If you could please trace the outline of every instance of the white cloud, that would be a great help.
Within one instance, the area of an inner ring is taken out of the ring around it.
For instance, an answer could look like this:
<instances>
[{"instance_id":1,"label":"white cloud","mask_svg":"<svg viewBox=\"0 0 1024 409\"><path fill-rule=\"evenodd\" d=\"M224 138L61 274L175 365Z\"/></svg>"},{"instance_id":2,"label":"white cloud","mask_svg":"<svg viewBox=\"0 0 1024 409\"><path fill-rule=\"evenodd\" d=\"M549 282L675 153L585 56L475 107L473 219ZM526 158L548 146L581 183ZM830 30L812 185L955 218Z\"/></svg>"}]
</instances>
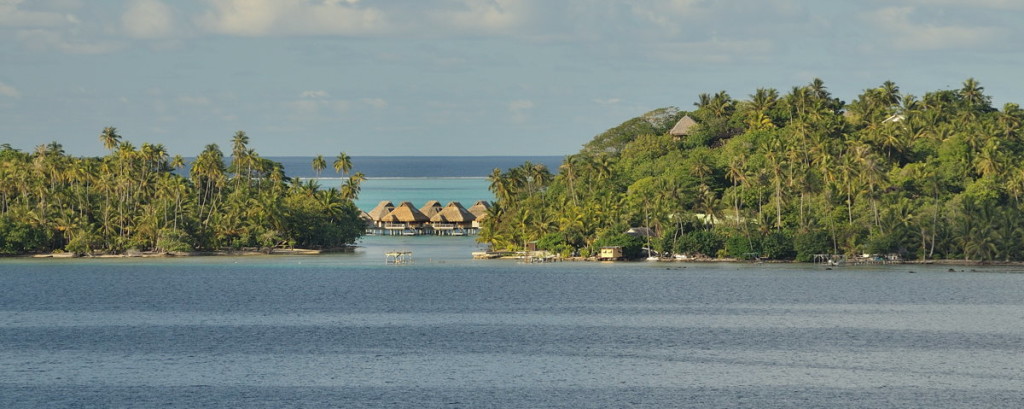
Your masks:
<instances>
[{"instance_id":1,"label":"white cloud","mask_svg":"<svg viewBox=\"0 0 1024 409\"><path fill-rule=\"evenodd\" d=\"M358 1L323 0L319 1L301 0L206 0L212 8L196 18L197 25L209 31L222 34L242 36L287 35L355 35L379 32L387 25L383 15L377 9L358 6Z\"/></svg>"},{"instance_id":2,"label":"white cloud","mask_svg":"<svg viewBox=\"0 0 1024 409\"><path fill-rule=\"evenodd\" d=\"M389 105L387 101L383 99L379 98L366 98L362 100L362 102L374 108L380 109L385 108Z\"/></svg>"},{"instance_id":3,"label":"white cloud","mask_svg":"<svg viewBox=\"0 0 1024 409\"><path fill-rule=\"evenodd\" d=\"M0 96L3 96L13 98L21 98L21 92L15 88L0 81Z\"/></svg>"},{"instance_id":4,"label":"white cloud","mask_svg":"<svg viewBox=\"0 0 1024 409\"><path fill-rule=\"evenodd\" d=\"M68 40L63 32L53 30L41 29L18 30L17 38L29 48L37 50L56 50L62 52L73 54L103 54L115 51L122 48L123 44L111 41L104 41L88 42L71 35L69 36L76 40Z\"/></svg>"},{"instance_id":5,"label":"white cloud","mask_svg":"<svg viewBox=\"0 0 1024 409\"><path fill-rule=\"evenodd\" d=\"M144 39L163 38L172 34L175 23L174 11L170 7L158 0L133 0L121 16L121 22L125 32L131 37Z\"/></svg>"},{"instance_id":6,"label":"white cloud","mask_svg":"<svg viewBox=\"0 0 1024 409\"><path fill-rule=\"evenodd\" d=\"M356 0L204 0L209 8L195 17L196 26L209 32L238 36L339 35L355 36L372 35L441 36L462 35L534 35L519 29L538 16L535 4L549 5L537 0L444 0L428 2L374 2L370 5Z\"/></svg>"},{"instance_id":7,"label":"white cloud","mask_svg":"<svg viewBox=\"0 0 1024 409\"><path fill-rule=\"evenodd\" d=\"M684 19L688 20L692 20L707 16L710 12L697 0L658 0L631 4L631 11L635 17L653 24L673 34L678 32L681 28L680 20Z\"/></svg>"},{"instance_id":8,"label":"white cloud","mask_svg":"<svg viewBox=\"0 0 1024 409\"><path fill-rule=\"evenodd\" d=\"M322 98L326 98L330 95L326 91L322 90L306 90L308 91L303 91L300 95L301 98L316 99Z\"/></svg>"},{"instance_id":9,"label":"white cloud","mask_svg":"<svg viewBox=\"0 0 1024 409\"><path fill-rule=\"evenodd\" d=\"M468 0L458 0L454 9L437 9L431 12L436 27L483 33L509 33L512 29L522 26L528 19L532 9L530 2L526 0L492 0L488 1Z\"/></svg>"},{"instance_id":10,"label":"white cloud","mask_svg":"<svg viewBox=\"0 0 1024 409\"><path fill-rule=\"evenodd\" d=\"M904 3L921 5L927 7L949 6L962 7L968 7L974 9L982 8L986 9L1005 10L1024 10L1024 3L1019 0L972 0L968 2L961 0L903 0ZM886 0L886 4L891 4L891 0Z\"/></svg>"},{"instance_id":11,"label":"white cloud","mask_svg":"<svg viewBox=\"0 0 1024 409\"><path fill-rule=\"evenodd\" d=\"M1002 36L1000 28L990 27L974 27L958 25L945 25L914 22L911 17L917 10L913 7L886 7L867 14L866 20L873 23L880 29L889 33L888 40L892 46L899 49L922 50L934 50L964 47L981 44L994 40Z\"/></svg>"},{"instance_id":12,"label":"white cloud","mask_svg":"<svg viewBox=\"0 0 1024 409\"><path fill-rule=\"evenodd\" d=\"M775 45L770 39L733 40L712 38L706 41L684 42L668 42L650 45L651 54L660 60L682 64L699 63L730 63L742 60L760 59L775 52Z\"/></svg>"},{"instance_id":13,"label":"white cloud","mask_svg":"<svg viewBox=\"0 0 1024 409\"><path fill-rule=\"evenodd\" d=\"M534 103L530 100L520 99L522 100L514 100L508 103L508 110L512 116L512 120L519 123L525 122L528 118L528 114L534 107Z\"/></svg>"},{"instance_id":14,"label":"white cloud","mask_svg":"<svg viewBox=\"0 0 1024 409\"><path fill-rule=\"evenodd\" d=\"M177 98L177 102L182 105L195 106L205 107L206 106L210 106L212 103L210 99L206 97L198 96L181 96Z\"/></svg>"},{"instance_id":15,"label":"white cloud","mask_svg":"<svg viewBox=\"0 0 1024 409\"><path fill-rule=\"evenodd\" d=\"M621 102L621 99L617 98L608 98L604 99L595 99L594 102L601 105L615 105Z\"/></svg>"},{"instance_id":16,"label":"white cloud","mask_svg":"<svg viewBox=\"0 0 1024 409\"><path fill-rule=\"evenodd\" d=\"M54 11L46 11L24 10L19 7L23 2L23 0L0 0L0 27L30 27L34 28L43 27L56 27L77 22L77 18L73 14L62 13Z\"/></svg>"}]
</instances>

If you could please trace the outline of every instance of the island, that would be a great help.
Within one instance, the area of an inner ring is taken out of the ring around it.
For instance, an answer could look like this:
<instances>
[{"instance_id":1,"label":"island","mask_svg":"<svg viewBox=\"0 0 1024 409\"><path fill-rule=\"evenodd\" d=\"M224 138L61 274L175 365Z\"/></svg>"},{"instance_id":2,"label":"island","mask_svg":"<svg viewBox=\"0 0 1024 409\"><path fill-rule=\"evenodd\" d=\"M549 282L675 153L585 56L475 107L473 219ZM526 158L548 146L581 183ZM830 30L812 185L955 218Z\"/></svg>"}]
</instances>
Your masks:
<instances>
[{"instance_id":1,"label":"island","mask_svg":"<svg viewBox=\"0 0 1024 409\"><path fill-rule=\"evenodd\" d=\"M556 172L530 163L490 174L490 188L497 198L478 238L496 251L542 251L563 257L597 258L602 247L620 247L624 258L838 261L849 259L928 262L941 259L974 262L1010 262L1024 260L1024 140L1021 133L1024 113L1016 103L1006 103L998 110L977 80L967 79L960 88L931 91L920 97L905 93L891 80L866 89L849 104L833 96L821 79L783 91L759 87L745 99L735 99L727 93L700 94L691 112L672 107L654 110L601 133L565 159Z\"/></svg>"}]
</instances>

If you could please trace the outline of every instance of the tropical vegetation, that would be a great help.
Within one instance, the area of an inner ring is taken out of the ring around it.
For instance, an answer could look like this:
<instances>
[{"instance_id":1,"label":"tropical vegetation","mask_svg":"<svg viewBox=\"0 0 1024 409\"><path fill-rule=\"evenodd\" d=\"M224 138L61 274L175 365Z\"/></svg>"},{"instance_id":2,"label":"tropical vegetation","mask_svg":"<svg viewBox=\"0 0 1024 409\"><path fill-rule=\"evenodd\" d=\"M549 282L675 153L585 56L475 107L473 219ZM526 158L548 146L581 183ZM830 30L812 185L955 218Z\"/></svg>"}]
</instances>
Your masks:
<instances>
[{"instance_id":1,"label":"tropical vegetation","mask_svg":"<svg viewBox=\"0 0 1024 409\"><path fill-rule=\"evenodd\" d=\"M541 248L565 254L590 255L606 243L625 243L634 247L648 245L658 252L696 256L811 260L816 254L843 255L879 254L919 260L958 259L981 261L1024 261L1024 111L1013 102L996 109L978 81L968 78L959 89L936 90L919 97L904 93L891 80L865 90L850 103L834 98L820 79L784 92L769 88L757 89L745 99L735 99L725 92L699 95L693 111L659 108L597 135L577 153L566 157L556 173L533 163L491 173L490 186L497 199L479 239L496 248L518 249L533 241ZM697 122L685 135L670 136L669 130L685 115ZM649 227L657 235L639 240L622 236L630 227Z\"/></svg>"},{"instance_id":2,"label":"tropical vegetation","mask_svg":"<svg viewBox=\"0 0 1024 409\"><path fill-rule=\"evenodd\" d=\"M321 188L316 181L287 177L281 164L262 157L248 146L250 138L241 130L232 137L229 157L215 144L208 145L189 163L180 155L171 156L162 145L145 143L138 147L123 139L114 127L106 127L98 137L110 153L102 157L75 157L66 154L58 142L38 146L33 152L22 152L6 144L0 145L0 254L63 252L79 254L122 253L136 251L185 252L251 248L267 250L277 247L338 248L353 244L364 228L353 201L358 194L362 174L348 175L352 165L349 157L342 152L334 167L349 176L340 188Z\"/></svg>"}]
</instances>

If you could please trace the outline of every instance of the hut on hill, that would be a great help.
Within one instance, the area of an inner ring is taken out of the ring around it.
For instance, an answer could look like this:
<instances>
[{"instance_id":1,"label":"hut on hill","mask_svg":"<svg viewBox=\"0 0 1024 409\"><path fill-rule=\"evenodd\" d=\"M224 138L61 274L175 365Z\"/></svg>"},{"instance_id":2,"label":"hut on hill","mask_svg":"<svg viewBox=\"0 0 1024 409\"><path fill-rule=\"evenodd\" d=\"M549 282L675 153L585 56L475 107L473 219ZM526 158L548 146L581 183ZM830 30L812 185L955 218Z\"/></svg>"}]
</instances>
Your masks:
<instances>
[{"instance_id":1,"label":"hut on hill","mask_svg":"<svg viewBox=\"0 0 1024 409\"><path fill-rule=\"evenodd\" d=\"M445 208L436 200L431 200L418 210L422 213L429 218L431 218Z\"/></svg>"},{"instance_id":2,"label":"hut on hill","mask_svg":"<svg viewBox=\"0 0 1024 409\"><path fill-rule=\"evenodd\" d=\"M434 229L440 232L445 230L462 232L473 227L473 223L477 218L458 202L453 201L443 208L443 210L433 216L430 220Z\"/></svg>"},{"instance_id":3,"label":"hut on hill","mask_svg":"<svg viewBox=\"0 0 1024 409\"><path fill-rule=\"evenodd\" d=\"M424 224L430 220L430 219L413 206L411 202L403 202L382 218L384 224L384 228L390 230L417 230L422 228Z\"/></svg>"},{"instance_id":4,"label":"hut on hill","mask_svg":"<svg viewBox=\"0 0 1024 409\"><path fill-rule=\"evenodd\" d=\"M484 200L479 200L474 205L467 209L471 213L476 217L472 224L473 228L479 228L481 223L488 215L491 206L489 202Z\"/></svg>"},{"instance_id":5,"label":"hut on hill","mask_svg":"<svg viewBox=\"0 0 1024 409\"><path fill-rule=\"evenodd\" d=\"M673 139L678 140L682 138L691 134L697 124L695 120L688 115L684 115L674 126L669 132Z\"/></svg>"},{"instance_id":6,"label":"hut on hill","mask_svg":"<svg viewBox=\"0 0 1024 409\"><path fill-rule=\"evenodd\" d=\"M384 201L380 202L376 207L367 213L371 221L378 227L382 227L383 219L386 215L393 211L395 208L394 204L390 201Z\"/></svg>"}]
</instances>

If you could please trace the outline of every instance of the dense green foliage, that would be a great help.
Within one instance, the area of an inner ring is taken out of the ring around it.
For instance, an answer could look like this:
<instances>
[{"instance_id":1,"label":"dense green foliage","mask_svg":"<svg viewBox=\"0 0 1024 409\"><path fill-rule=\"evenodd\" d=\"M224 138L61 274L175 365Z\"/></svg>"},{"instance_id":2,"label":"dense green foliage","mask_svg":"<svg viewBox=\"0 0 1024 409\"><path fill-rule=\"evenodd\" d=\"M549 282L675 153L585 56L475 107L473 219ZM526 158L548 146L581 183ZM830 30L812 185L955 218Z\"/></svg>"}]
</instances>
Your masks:
<instances>
[{"instance_id":1,"label":"dense green foliage","mask_svg":"<svg viewBox=\"0 0 1024 409\"><path fill-rule=\"evenodd\" d=\"M174 172L186 166L182 156L169 157L162 145L144 144L138 149L125 140L111 127L104 130L99 138L112 153L103 157L73 157L65 154L61 145L55 142L37 147L32 153L18 151L5 144L0 150L0 254L63 251L78 253L122 253L130 250L186 252L198 250L287 247L330 248L352 244L362 233L363 226L353 201L358 193L362 174L351 175L341 188L320 189L316 182L286 178L281 164L261 157L248 146L248 136L239 130L232 140L232 150L228 159L215 144L208 145L195 159L186 177ZM335 168L346 173L352 168L350 158L342 153L335 162Z\"/></svg>"},{"instance_id":2,"label":"dense green foliage","mask_svg":"<svg viewBox=\"0 0 1024 409\"><path fill-rule=\"evenodd\" d=\"M911 259L1024 260L1024 160L1024 140L1021 133L1024 111L1011 102L996 110L977 81L968 78L960 89L932 91L920 98L902 93L892 81L866 90L849 104L832 97L820 79L782 95L775 89L758 89L745 100L735 100L724 92L700 95L692 113L666 107L630 120L597 136L578 153L565 158L556 175L532 163L490 175L491 187L498 200L479 238L497 248L519 248L524 243L545 237L539 245L554 243L559 251L593 255L603 238L618 236L632 226L650 226L660 235L650 243L659 251L716 257L760 257L809 261L816 254L895 254ZM673 139L668 130L686 114L698 123L687 135Z\"/></svg>"}]
</instances>

